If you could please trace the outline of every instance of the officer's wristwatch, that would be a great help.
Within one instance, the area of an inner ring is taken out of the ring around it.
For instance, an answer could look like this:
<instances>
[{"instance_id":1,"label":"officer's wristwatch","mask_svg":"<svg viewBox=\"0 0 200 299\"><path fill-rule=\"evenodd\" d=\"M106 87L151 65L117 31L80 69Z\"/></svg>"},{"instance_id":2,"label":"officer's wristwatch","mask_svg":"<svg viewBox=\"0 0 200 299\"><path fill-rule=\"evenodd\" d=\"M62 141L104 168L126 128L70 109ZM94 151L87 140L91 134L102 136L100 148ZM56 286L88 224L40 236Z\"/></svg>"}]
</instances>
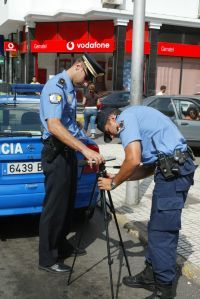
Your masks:
<instances>
[{"instance_id":1,"label":"officer's wristwatch","mask_svg":"<svg viewBox=\"0 0 200 299\"><path fill-rule=\"evenodd\" d=\"M116 182L115 184L112 178L111 185L111 190L113 190L117 187Z\"/></svg>"}]
</instances>

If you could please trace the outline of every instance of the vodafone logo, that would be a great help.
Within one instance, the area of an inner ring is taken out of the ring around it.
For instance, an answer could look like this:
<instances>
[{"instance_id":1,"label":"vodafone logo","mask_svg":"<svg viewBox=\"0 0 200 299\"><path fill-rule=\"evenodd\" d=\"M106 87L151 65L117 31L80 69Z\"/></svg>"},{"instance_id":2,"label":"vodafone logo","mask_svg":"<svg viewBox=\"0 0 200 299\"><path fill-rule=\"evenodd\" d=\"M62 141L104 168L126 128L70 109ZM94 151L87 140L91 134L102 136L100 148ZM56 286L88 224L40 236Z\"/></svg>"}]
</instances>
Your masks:
<instances>
[{"instance_id":1,"label":"vodafone logo","mask_svg":"<svg viewBox=\"0 0 200 299\"><path fill-rule=\"evenodd\" d=\"M71 51L72 50L73 50L75 46L74 42L70 41L71 42L67 42L66 47L67 49Z\"/></svg>"},{"instance_id":2,"label":"vodafone logo","mask_svg":"<svg viewBox=\"0 0 200 299\"><path fill-rule=\"evenodd\" d=\"M11 42L7 41L9 42L4 42L4 51L16 52L17 50L17 45L15 43Z\"/></svg>"},{"instance_id":3,"label":"vodafone logo","mask_svg":"<svg viewBox=\"0 0 200 299\"><path fill-rule=\"evenodd\" d=\"M10 44L9 42L7 46L8 48L8 49L12 50L14 48L14 44L10 42Z\"/></svg>"},{"instance_id":4,"label":"vodafone logo","mask_svg":"<svg viewBox=\"0 0 200 299\"><path fill-rule=\"evenodd\" d=\"M70 51L76 50L87 49L108 49L110 48L110 44L108 43L99 43L95 41L95 42L78 43L76 41L76 43L72 41L70 41L66 43L66 49Z\"/></svg>"}]
</instances>

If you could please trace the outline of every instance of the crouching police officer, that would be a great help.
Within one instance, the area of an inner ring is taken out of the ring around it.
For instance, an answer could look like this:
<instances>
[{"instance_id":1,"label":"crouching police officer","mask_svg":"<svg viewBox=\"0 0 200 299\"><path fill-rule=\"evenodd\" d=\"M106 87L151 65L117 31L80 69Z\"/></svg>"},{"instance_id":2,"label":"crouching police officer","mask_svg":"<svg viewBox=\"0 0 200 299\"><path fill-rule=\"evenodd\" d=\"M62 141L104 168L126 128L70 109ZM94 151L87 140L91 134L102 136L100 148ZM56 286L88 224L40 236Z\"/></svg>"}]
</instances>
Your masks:
<instances>
[{"instance_id":1,"label":"crouching police officer","mask_svg":"<svg viewBox=\"0 0 200 299\"><path fill-rule=\"evenodd\" d=\"M150 219L148 226L148 247L146 255L146 267L142 272L134 276L123 277L123 283L128 286L135 288L144 288L153 287L155 291L149 298L155 299L159 298L166 299L173 299L172 284L175 278L176 259L176 255L179 233L181 226L181 212L185 202L190 187L193 183L193 179L195 168L193 161L193 155L191 151L188 147L184 138L169 118L153 108L142 106L134 106L126 109L119 115L110 108L101 111L98 116L98 128L104 132L104 141L108 142L117 136L121 139L125 152L125 158L119 172L114 176L109 173L107 178L99 178L98 181L99 188L105 190L112 190L127 180L137 180L142 179L154 173L154 177L155 185L152 198L152 205Z\"/></svg>"},{"instance_id":2,"label":"crouching police officer","mask_svg":"<svg viewBox=\"0 0 200 299\"><path fill-rule=\"evenodd\" d=\"M69 272L72 268L59 261L73 253L84 254L83 250L77 248L73 248L66 239L70 223L76 190L76 182L77 178L76 174L77 166L76 151L79 151L87 158L90 165L94 161L99 165L104 159L100 154L88 148L78 139L80 132L76 120L76 106L77 102L74 87L76 85L84 83L86 79L90 80L104 74L104 70L97 63L93 57L86 53L76 61L68 70L65 70L54 77L47 82L42 90L41 97L40 115L43 128L43 135L42 137L44 146L42 150L42 164L45 177L45 197L40 221L39 234L39 269L57 273Z\"/></svg>"}]
</instances>

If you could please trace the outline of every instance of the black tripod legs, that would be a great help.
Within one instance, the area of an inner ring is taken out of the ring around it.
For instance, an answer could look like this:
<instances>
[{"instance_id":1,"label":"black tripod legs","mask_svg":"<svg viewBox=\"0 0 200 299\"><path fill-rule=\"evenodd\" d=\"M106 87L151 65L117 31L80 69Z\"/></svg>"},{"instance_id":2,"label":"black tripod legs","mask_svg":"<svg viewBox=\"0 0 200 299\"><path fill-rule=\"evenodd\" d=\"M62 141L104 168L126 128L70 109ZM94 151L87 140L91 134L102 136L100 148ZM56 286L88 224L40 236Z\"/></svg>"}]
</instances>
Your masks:
<instances>
[{"instance_id":1,"label":"black tripod legs","mask_svg":"<svg viewBox=\"0 0 200 299\"><path fill-rule=\"evenodd\" d=\"M114 289L113 285L112 270L112 265L113 261L111 257L110 248L110 240L109 236L108 223L107 208L106 201L105 190L102 190L100 191L101 195L102 205L104 216L105 229L106 233L107 250L108 258L109 272L110 280L111 294L111 298L114 299Z\"/></svg>"},{"instance_id":2,"label":"black tripod legs","mask_svg":"<svg viewBox=\"0 0 200 299\"><path fill-rule=\"evenodd\" d=\"M113 215L114 219L118 234L120 240L120 244L122 248L123 253L126 263L126 264L128 271L130 277L131 275L130 266L128 260L126 252L122 238L119 226L116 215L115 210L112 199L110 192L111 191L107 191L108 196L109 200L109 204L110 210Z\"/></svg>"}]
</instances>

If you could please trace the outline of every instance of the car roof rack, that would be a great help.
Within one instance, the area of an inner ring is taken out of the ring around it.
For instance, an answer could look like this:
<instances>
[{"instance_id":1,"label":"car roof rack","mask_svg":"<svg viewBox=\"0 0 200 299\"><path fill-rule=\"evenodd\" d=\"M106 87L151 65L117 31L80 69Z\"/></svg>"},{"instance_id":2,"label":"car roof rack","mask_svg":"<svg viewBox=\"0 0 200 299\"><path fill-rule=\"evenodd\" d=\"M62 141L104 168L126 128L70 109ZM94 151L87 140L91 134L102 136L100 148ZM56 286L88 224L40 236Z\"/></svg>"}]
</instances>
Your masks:
<instances>
[{"instance_id":1,"label":"car roof rack","mask_svg":"<svg viewBox=\"0 0 200 299\"><path fill-rule=\"evenodd\" d=\"M44 84L12 84L11 86L12 92L16 94L19 93L32 93L41 92L44 86Z\"/></svg>"}]
</instances>

